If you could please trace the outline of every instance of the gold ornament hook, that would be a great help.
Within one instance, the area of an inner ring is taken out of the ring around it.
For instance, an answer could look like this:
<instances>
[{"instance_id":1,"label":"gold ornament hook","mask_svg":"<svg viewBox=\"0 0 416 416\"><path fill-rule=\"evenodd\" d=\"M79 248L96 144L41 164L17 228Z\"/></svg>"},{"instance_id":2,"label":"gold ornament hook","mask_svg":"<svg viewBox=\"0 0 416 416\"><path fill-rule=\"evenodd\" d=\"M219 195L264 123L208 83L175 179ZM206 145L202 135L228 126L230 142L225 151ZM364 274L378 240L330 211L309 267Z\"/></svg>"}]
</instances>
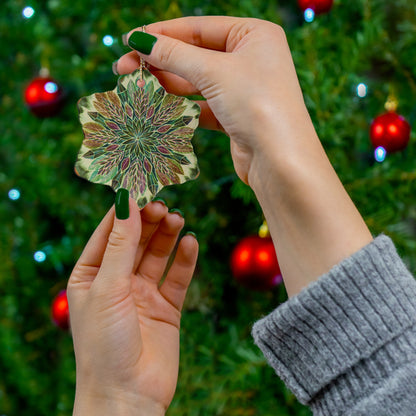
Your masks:
<instances>
[{"instance_id":1,"label":"gold ornament hook","mask_svg":"<svg viewBox=\"0 0 416 416\"><path fill-rule=\"evenodd\" d=\"M395 112L398 106L398 101L396 97L392 95L390 95L387 99L387 100L384 106L387 111L390 112Z\"/></svg>"},{"instance_id":2,"label":"gold ornament hook","mask_svg":"<svg viewBox=\"0 0 416 416\"><path fill-rule=\"evenodd\" d=\"M258 233L259 237L263 238L270 237L270 234L266 220L264 220L262 224L259 228Z\"/></svg>"},{"instance_id":3,"label":"gold ornament hook","mask_svg":"<svg viewBox=\"0 0 416 416\"><path fill-rule=\"evenodd\" d=\"M139 80L142 84L143 80L143 70L145 67L145 61L140 56L140 65L139 70L140 68L140 73L139 77L141 78ZM141 31L144 33L146 33L146 27L144 24L141 28Z\"/></svg>"}]
</instances>

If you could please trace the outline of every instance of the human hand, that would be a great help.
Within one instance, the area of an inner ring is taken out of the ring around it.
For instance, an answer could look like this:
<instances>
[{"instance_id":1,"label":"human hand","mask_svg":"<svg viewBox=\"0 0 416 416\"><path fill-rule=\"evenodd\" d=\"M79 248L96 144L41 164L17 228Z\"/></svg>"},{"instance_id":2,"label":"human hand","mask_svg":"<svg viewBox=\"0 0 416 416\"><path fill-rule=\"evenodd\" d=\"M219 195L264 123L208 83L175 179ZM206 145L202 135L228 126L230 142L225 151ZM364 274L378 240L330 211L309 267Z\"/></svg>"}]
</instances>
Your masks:
<instances>
[{"instance_id":1,"label":"human hand","mask_svg":"<svg viewBox=\"0 0 416 416\"><path fill-rule=\"evenodd\" d=\"M282 28L270 22L254 19L212 16L182 18L148 25L145 31L155 36L153 47L148 36L146 49L142 48L145 35L135 29L127 35L129 45L143 52L133 51L121 57L117 64L117 71L121 74L131 72L138 67L141 57L150 64L150 68L169 92L181 95L201 94L207 100L201 102L201 127L224 129L231 139L231 152L236 172L241 179L252 187L265 215L276 249L287 292L291 296L328 271L334 265L370 242L372 237L362 218L343 187L324 151L306 108L286 38Z\"/></svg>"},{"instance_id":2,"label":"human hand","mask_svg":"<svg viewBox=\"0 0 416 416\"><path fill-rule=\"evenodd\" d=\"M198 102L201 107L201 127L224 130L231 138L231 152L236 172L245 183L251 183L250 174L257 157L260 166L264 164L264 158L278 150L280 154L288 154L283 150L291 143L287 138L305 137L306 132L314 130L305 106L285 34L281 27L264 20L214 16L204 17L188 17L146 25L146 33L158 37L150 55L138 54L135 50L120 58L117 64L117 71L121 74L130 73L139 66L140 56L149 64L152 72L169 92L179 95L201 95L207 100ZM141 32L140 28L128 33L128 39L135 31Z\"/></svg>"},{"instance_id":3,"label":"human hand","mask_svg":"<svg viewBox=\"0 0 416 416\"><path fill-rule=\"evenodd\" d=\"M180 240L176 254L165 279L160 283L184 222L182 216L175 212L168 213L167 207L159 202L150 202L141 212L132 198L129 202L130 217L124 220L116 219L113 208L109 211L88 242L69 279L67 291L77 370L76 393L74 415L118 415L163 415L173 397L177 382L179 355L179 330L182 307L187 289L192 277L197 257L198 245L195 237L187 235Z\"/></svg>"}]
</instances>

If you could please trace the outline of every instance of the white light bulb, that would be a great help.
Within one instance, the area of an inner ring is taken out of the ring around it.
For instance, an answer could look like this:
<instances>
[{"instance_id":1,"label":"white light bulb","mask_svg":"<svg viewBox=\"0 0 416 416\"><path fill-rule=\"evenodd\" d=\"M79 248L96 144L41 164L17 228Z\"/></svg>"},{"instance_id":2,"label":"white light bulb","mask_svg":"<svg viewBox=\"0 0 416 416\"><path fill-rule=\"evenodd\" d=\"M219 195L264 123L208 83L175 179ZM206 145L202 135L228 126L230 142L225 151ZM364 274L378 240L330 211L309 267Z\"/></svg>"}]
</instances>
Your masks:
<instances>
[{"instance_id":1,"label":"white light bulb","mask_svg":"<svg viewBox=\"0 0 416 416\"><path fill-rule=\"evenodd\" d=\"M374 156L376 161L381 163L382 162L384 161L387 155L387 151L381 146L380 146L375 149Z\"/></svg>"},{"instance_id":2,"label":"white light bulb","mask_svg":"<svg viewBox=\"0 0 416 416\"><path fill-rule=\"evenodd\" d=\"M108 35L107 35L103 37L103 41L102 39L104 45L108 46L112 46L114 42L114 40L112 36Z\"/></svg>"},{"instance_id":3,"label":"white light bulb","mask_svg":"<svg viewBox=\"0 0 416 416\"><path fill-rule=\"evenodd\" d=\"M362 83L361 83L357 85L357 90L356 88L357 96L361 98L362 98L366 97L367 93L367 89L368 89L366 84Z\"/></svg>"},{"instance_id":4,"label":"white light bulb","mask_svg":"<svg viewBox=\"0 0 416 416\"><path fill-rule=\"evenodd\" d=\"M19 199L20 197L20 191L17 189L11 189L8 193L9 200L10 199L14 201Z\"/></svg>"},{"instance_id":5,"label":"white light bulb","mask_svg":"<svg viewBox=\"0 0 416 416\"><path fill-rule=\"evenodd\" d=\"M29 7L25 7L22 12L23 17L27 18L28 19L32 17L34 15L35 11L32 7L28 6Z\"/></svg>"},{"instance_id":6,"label":"white light bulb","mask_svg":"<svg viewBox=\"0 0 416 416\"><path fill-rule=\"evenodd\" d=\"M40 263L46 260L46 253L40 250L35 252L33 257L36 262Z\"/></svg>"},{"instance_id":7,"label":"white light bulb","mask_svg":"<svg viewBox=\"0 0 416 416\"><path fill-rule=\"evenodd\" d=\"M307 8L304 12L304 17L305 21L309 23L313 21L315 17L315 13L313 9L309 8Z\"/></svg>"}]
</instances>

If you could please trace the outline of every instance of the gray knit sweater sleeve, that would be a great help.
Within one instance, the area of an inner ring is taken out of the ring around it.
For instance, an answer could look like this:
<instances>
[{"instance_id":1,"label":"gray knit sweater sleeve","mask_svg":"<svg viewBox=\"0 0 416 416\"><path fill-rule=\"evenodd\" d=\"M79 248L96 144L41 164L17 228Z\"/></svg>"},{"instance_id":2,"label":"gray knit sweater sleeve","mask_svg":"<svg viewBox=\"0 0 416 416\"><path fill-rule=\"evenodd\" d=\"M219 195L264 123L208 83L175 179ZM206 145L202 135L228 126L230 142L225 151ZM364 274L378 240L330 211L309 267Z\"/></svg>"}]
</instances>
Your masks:
<instances>
[{"instance_id":1,"label":"gray knit sweater sleeve","mask_svg":"<svg viewBox=\"0 0 416 416\"><path fill-rule=\"evenodd\" d=\"M253 330L254 339L275 371L302 403L309 405L315 415L324 416L416 416L416 282L399 257L391 240L383 235L336 266L329 272L254 325Z\"/></svg>"}]
</instances>

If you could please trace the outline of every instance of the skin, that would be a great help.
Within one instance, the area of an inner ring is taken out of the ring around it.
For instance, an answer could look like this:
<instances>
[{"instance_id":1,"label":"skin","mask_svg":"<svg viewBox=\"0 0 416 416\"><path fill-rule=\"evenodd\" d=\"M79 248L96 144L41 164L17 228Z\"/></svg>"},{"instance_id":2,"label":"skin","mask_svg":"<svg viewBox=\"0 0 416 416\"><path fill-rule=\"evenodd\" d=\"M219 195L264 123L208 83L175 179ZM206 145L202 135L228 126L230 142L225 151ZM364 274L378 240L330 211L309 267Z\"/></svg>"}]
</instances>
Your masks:
<instances>
[{"instance_id":1,"label":"skin","mask_svg":"<svg viewBox=\"0 0 416 416\"><path fill-rule=\"evenodd\" d=\"M197 258L198 244L194 236L188 235L181 239L173 262L165 279L160 283L169 259L185 220L176 213L170 213L164 204L157 202L150 203L140 212L134 200L130 199L130 217L124 221L116 219L112 208L95 231L77 263L69 280L67 290L77 369L76 396L73 415L115 414L154 415L164 414L173 397L176 386L178 370L180 313L188 286L191 280Z\"/></svg>"},{"instance_id":2,"label":"skin","mask_svg":"<svg viewBox=\"0 0 416 416\"><path fill-rule=\"evenodd\" d=\"M201 94L206 100L200 103L202 111L200 123L202 127L224 131L230 140L231 155L237 175L253 189L261 205L274 242L288 295L293 296L339 262L372 241L372 237L361 216L341 184L322 147L306 108L285 35L281 27L261 20L226 17L188 17L148 25L145 30L158 38L150 55L141 55L150 66L151 70L169 92L179 95ZM134 360L134 371L127 365L121 366L118 360L128 360L131 354L137 354L138 344L145 352L147 339L140 337L136 321L121 315L115 324L108 326L106 319L111 319L97 306L96 310L87 302L77 304L77 294L70 297L71 318L77 362L77 396L74 414L110 414L101 408L99 413L92 410L101 404L99 398L117 406L111 414L140 414L155 415L167 408L176 385L178 355L165 357L166 349L159 351L160 355L149 356L142 362ZM120 74L132 72L139 66L140 53L133 51L119 58L117 69ZM120 334L127 334L127 327L135 338L122 346L123 357L112 348L106 347L107 341L100 332L106 328L110 340L116 333L117 346ZM114 264L101 262L97 256L92 262L98 274L113 275L107 280L118 281L123 274ZM177 334L157 330L150 325L149 329L161 337L159 342L168 343L171 336L177 342ZM118 241L131 240L133 232L131 226L119 230ZM88 295L99 305L108 295L105 289L101 292ZM135 255L133 250L128 253L120 251L118 255L131 262ZM150 314L145 301L137 311L140 316ZM97 329L84 318L94 312ZM172 381L161 386L153 384L166 377ZM109 388L101 391L103 380L108 380ZM109 232L111 220L107 220L107 226L100 226ZM157 302L152 304L151 313L156 313L155 305L160 306ZM160 372L149 374L149 369L159 368ZM184 256L191 254L187 246L183 251ZM73 321L72 314L83 317ZM162 241L157 250L165 250ZM194 269L189 260L187 270ZM107 237L101 237L103 248ZM91 407L83 407L81 403L89 403ZM167 377L167 370L176 375ZM120 331L117 326L122 326L126 331ZM96 382L101 387L98 395ZM83 274L76 268L78 277ZM158 368L158 361L165 364ZM141 233L138 227L134 234ZM121 300L127 293L125 288Z\"/></svg>"}]
</instances>

